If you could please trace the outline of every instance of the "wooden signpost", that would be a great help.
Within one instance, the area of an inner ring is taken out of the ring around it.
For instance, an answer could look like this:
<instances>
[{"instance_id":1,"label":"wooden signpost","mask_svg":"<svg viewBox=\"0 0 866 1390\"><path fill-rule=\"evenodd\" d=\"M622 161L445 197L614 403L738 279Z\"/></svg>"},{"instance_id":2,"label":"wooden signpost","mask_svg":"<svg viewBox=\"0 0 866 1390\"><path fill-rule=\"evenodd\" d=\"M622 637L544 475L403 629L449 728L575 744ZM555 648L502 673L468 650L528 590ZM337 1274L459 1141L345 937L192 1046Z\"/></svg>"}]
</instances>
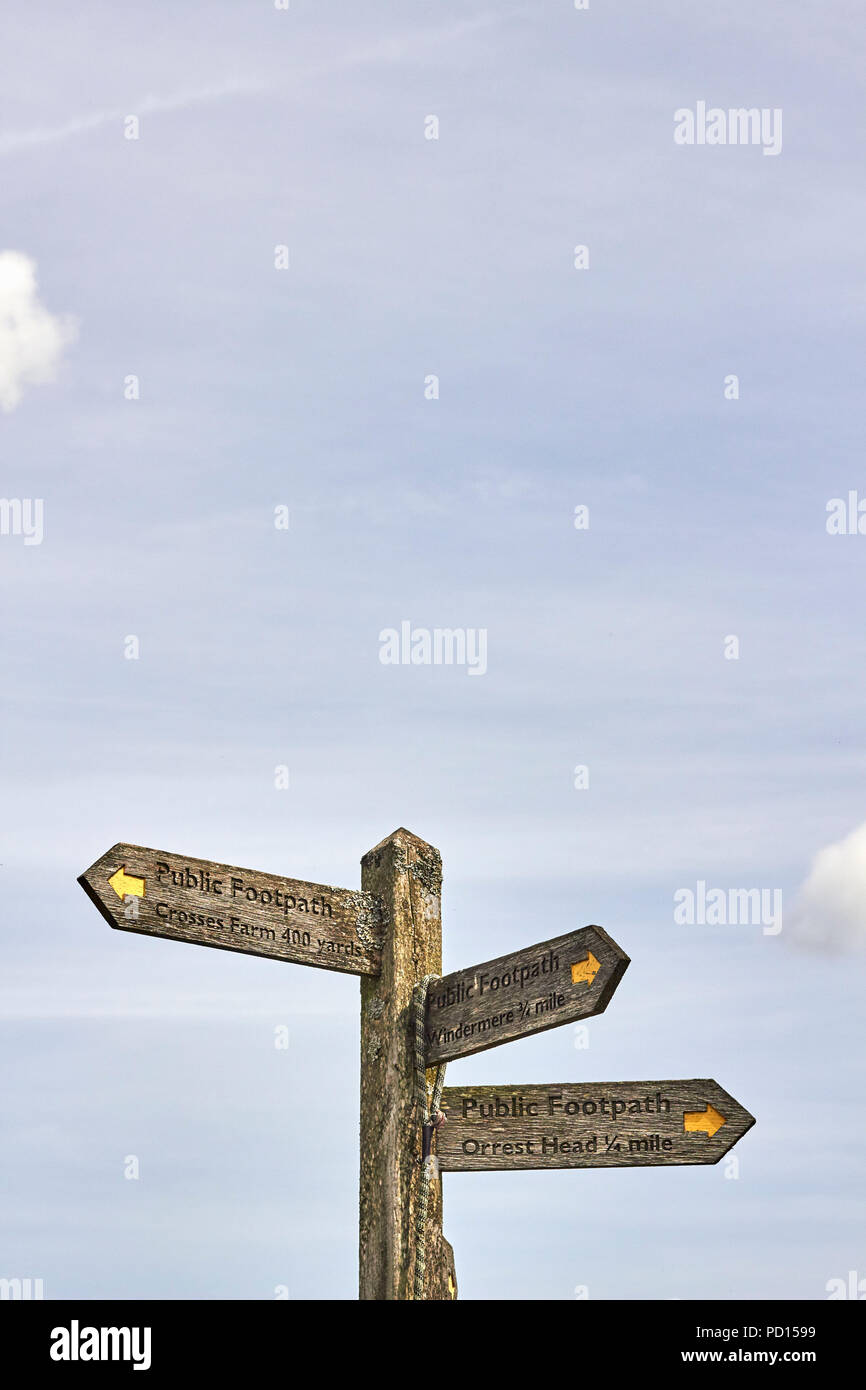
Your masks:
<instances>
[{"instance_id":1,"label":"wooden signpost","mask_svg":"<svg viewBox=\"0 0 866 1390\"><path fill-rule=\"evenodd\" d=\"M453 1252L442 1233L441 1171L579 1167L655 1166L716 1163L754 1123L753 1117L713 1080L698 1080L445 1088L437 1113L426 1114L450 1060L604 1011L630 961L603 928L591 925L441 978L441 861L438 850L401 828L362 858L361 891L326 886L119 842L81 875L79 882L105 918L118 929L360 975L361 1025L359 1292L361 1299L452 1300L458 1295Z\"/></svg>"}]
</instances>

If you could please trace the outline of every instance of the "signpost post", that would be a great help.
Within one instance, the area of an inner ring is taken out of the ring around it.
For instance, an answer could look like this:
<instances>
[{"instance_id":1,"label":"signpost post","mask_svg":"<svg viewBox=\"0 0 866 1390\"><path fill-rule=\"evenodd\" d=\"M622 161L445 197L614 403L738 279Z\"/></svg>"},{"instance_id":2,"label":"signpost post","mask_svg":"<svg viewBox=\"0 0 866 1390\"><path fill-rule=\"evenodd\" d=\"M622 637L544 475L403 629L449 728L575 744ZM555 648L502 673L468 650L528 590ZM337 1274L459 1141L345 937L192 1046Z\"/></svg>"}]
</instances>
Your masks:
<instances>
[{"instance_id":1,"label":"signpost post","mask_svg":"<svg viewBox=\"0 0 866 1390\"><path fill-rule=\"evenodd\" d=\"M105 852L78 880L109 924L118 929L358 975L361 989L359 1297L366 1300L452 1300L458 1295L453 1252L442 1232L442 1171L580 1167L656 1166L716 1163L753 1124L754 1118L713 1080L694 1080L447 1088L422 1137L422 1121L447 1061L604 1011L630 961L603 928L592 925L441 978L441 859L438 850L401 828L362 857L361 891L332 887L122 843Z\"/></svg>"},{"instance_id":2,"label":"signpost post","mask_svg":"<svg viewBox=\"0 0 866 1390\"><path fill-rule=\"evenodd\" d=\"M359 1227L360 1299L408 1299L412 1297L415 1253L414 1235L421 1174L421 1141L416 1101L412 992L417 980L441 970L441 859L438 851L401 828L362 858L362 887L381 901L386 922L380 976L361 980L360 1188ZM426 1298L439 1300L454 1298L457 1290L453 1251L443 1236L441 1178L434 1173L427 1212Z\"/></svg>"}]
</instances>

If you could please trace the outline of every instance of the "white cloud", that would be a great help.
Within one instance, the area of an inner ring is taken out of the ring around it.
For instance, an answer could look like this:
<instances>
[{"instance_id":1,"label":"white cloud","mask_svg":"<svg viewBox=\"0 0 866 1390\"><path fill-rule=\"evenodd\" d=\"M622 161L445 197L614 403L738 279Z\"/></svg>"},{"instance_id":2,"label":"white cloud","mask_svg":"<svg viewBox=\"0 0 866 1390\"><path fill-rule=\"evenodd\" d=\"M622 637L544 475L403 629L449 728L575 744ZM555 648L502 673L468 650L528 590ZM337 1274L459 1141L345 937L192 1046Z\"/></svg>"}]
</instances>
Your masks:
<instances>
[{"instance_id":1,"label":"white cloud","mask_svg":"<svg viewBox=\"0 0 866 1390\"><path fill-rule=\"evenodd\" d=\"M53 380L64 347L76 338L77 330L72 318L51 314L39 300L37 290L36 263L22 252L7 250L0 253L0 409L8 413L19 404L24 386Z\"/></svg>"},{"instance_id":2,"label":"white cloud","mask_svg":"<svg viewBox=\"0 0 866 1390\"><path fill-rule=\"evenodd\" d=\"M866 822L842 840L823 848L815 858L809 875L799 892L787 924L792 939L803 945L846 951L866 949Z\"/></svg>"}]
</instances>

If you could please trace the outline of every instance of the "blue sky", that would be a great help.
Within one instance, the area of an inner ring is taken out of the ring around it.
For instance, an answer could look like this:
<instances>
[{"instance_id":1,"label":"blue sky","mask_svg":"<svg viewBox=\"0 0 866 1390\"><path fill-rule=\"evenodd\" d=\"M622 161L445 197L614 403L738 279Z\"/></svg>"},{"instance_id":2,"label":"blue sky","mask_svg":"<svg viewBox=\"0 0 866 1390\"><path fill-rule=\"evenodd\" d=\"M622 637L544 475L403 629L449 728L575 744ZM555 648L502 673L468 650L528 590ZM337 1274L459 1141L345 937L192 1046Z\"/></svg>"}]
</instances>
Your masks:
<instances>
[{"instance_id":1,"label":"blue sky","mask_svg":"<svg viewBox=\"0 0 866 1390\"><path fill-rule=\"evenodd\" d=\"M43 544L2 535L4 677L1 1031L4 1079L0 1275L43 1277L48 1297L270 1297L279 1283L294 1297L354 1297L357 1211L357 983L342 976L110 932L74 880L118 839L346 887L358 884L360 855L401 824L443 852L445 969L455 969L597 921L630 953L633 965L582 1050L569 1026L453 1064L448 1078L482 1084L712 1075L758 1118L737 1150L739 1177L716 1168L446 1176L445 1217L464 1298L641 1298L824 1297L827 1280L866 1269L863 1226L862 865L851 870L847 929L814 946L815 932L675 924L672 895L683 886L778 888L792 904L817 852L866 821L861 590L866 538L827 535L826 502L864 484L861 391L863 331L862 20L854 3L607 4L312 4L84 5L7 16L0 115L3 244L35 262L45 312L76 322L49 381L24 384L18 404L1 414L3 496L45 499ZM783 148L676 146L673 113L701 102L783 110ZM488 669L383 666L378 633L401 623L488 630ZM590 268L574 270L574 245L589 246ZM274 766L289 766L289 790L274 790ZM289 1026L289 1051L273 1049L276 1025ZM140 1158L139 1181L122 1177L127 1154ZM589 767L589 789L574 789L574 765Z\"/></svg>"}]
</instances>

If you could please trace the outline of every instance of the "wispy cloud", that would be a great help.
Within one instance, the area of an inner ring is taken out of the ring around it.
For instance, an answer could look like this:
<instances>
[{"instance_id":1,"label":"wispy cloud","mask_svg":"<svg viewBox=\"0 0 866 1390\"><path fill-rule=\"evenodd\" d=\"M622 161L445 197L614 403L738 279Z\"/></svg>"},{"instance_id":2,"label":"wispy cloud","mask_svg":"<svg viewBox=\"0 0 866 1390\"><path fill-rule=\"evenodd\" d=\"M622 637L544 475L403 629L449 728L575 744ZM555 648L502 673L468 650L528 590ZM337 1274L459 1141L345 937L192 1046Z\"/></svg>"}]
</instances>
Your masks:
<instances>
[{"instance_id":1,"label":"wispy cloud","mask_svg":"<svg viewBox=\"0 0 866 1390\"><path fill-rule=\"evenodd\" d=\"M106 108L74 116L56 125L0 133L0 156L42 145L58 143L123 120L126 116L166 113L236 96L252 95L267 89L268 83L253 79L231 79L201 88L162 96L150 94L123 107ZM353 68L404 62L414 57L427 56L433 48L459 41L496 23L498 17L490 12L447 26L384 39L378 43L340 55L318 68L308 69L296 75L308 79Z\"/></svg>"},{"instance_id":2,"label":"wispy cloud","mask_svg":"<svg viewBox=\"0 0 866 1390\"><path fill-rule=\"evenodd\" d=\"M371 65L405 62L418 57L428 57L432 48L454 43L489 28L497 23L499 16L490 11L477 16L448 25L385 38L374 44L345 53L320 69L321 73Z\"/></svg>"},{"instance_id":3,"label":"wispy cloud","mask_svg":"<svg viewBox=\"0 0 866 1390\"><path fill-rule=\"evenodd\" d=\"M12 153L22 149L63 141L113 123L119 123L129 114L142 115L175 111L233 96L253 94L262 90L264 84L255 81L240 79L231 79L225 82L204 88L162 96L150 94L124 108L103 109L73 117L59 125L0 133L0 155Z\"/></svg>"}]
</instances>

